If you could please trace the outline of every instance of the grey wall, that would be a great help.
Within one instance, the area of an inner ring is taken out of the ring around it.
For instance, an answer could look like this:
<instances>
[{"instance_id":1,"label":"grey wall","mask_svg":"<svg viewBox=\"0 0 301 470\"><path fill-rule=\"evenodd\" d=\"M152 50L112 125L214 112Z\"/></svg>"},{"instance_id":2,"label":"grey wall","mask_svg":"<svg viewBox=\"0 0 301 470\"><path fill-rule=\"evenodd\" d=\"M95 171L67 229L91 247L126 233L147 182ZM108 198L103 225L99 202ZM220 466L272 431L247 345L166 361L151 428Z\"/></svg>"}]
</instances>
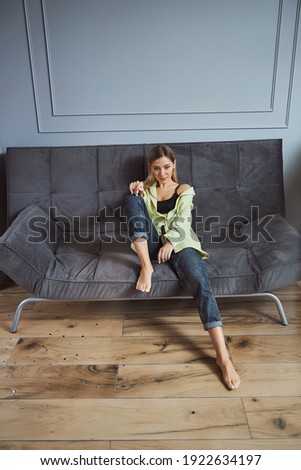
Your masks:
<instances>
[{"instance_id":1,"label":"grey wall","mask_svg":"<svg viewBox=\"0 0 301 470\"><path fill-rule=\"evenodd\" d=\"M1 62L0 151L10 146L29 145L82 145L86 144L195 141L269 138L282 138L284 142L284 161L287 216L294 225L301 229L300 199L301 153L300 110L301 94L300 31L300 0L60 0L0 0L0 58Z\"/></svg>"},{"instance_id":2,"label":"grey wall","mask_svg":"<svg viewBox=\"0 0 301 470\"><path fill-rule=\"evenodd\" d=\"M5 171L5 155L1 154L0 155L0 236L4 233L7 225L6 222L6 192ZM5 277L5 276L1 271L0 273L0 284L4 281Z\"/></svg>"},{"instance_id":3,"label":"grey wall","mask_svg":"<svg viewBox=\"0 0 301 470\"><path fill-rule=\"evenodd\" d=\"M0 235L2 235L3 234L5 230L7 225L6 220L6 196L5 165L5 155L1 154L0 155L0 215L1 213L0 222Z\"/></svg>"}]
</instances>

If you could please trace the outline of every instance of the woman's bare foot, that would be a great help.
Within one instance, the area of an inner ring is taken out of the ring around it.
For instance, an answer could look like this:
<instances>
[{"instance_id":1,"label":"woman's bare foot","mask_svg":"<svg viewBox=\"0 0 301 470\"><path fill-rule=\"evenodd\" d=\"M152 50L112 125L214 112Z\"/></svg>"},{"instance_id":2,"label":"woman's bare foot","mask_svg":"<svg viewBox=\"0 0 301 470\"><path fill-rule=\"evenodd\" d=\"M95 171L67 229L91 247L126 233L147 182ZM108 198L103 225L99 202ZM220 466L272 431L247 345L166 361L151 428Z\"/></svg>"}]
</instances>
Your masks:
<instances>
[{"instance_id":1,"label":"woman's bare foot","mask_svg":"<svg viewBox=\"0 0 301 470\"><path fill-rule=\"evenodd\" d=\"M229 356L227 348L223 334L221 325L210 329L208 331L216 352L216 363L220 368L222 372L224 382L227 387L231 390L235 390L239 387L240 383L240 379Z\"/></svg>"},{"instance_id":2,"label":"woman's bare foot","mask_svg":"<svg viewBox=\"0 0 301 470\"><path fill-rule=\"evenodd\" d=\"M137 290L144 292L149 292L151 288L151 281L153 270L154 272L152 265L148 266L146 266L141 268L140 275L137 282L136 287Z\"/></svg>"},{"instance_id":3,"label":"woman's bare foot","mask_svg":"<svg viewBox=\"0 0 301 470\"><path fill-rule=\"evenodd\" d=\"M240 384L240 378L236 371L232 362L229 357L229 359L228 360L224 362L216 361L222 372L223 378L225 385L231 390L237 390Z\"/></svg>"}]
</instances>

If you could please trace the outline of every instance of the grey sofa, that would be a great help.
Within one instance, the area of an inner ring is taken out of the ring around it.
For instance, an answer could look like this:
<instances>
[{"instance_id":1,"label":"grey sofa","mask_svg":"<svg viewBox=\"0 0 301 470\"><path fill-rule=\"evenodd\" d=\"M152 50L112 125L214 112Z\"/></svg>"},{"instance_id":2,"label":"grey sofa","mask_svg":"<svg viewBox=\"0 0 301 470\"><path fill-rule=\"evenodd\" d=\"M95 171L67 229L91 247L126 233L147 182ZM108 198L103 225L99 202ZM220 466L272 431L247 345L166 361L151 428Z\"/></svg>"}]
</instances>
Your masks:
<instances>
[{"instance_id":1,"label":"grey sofa","mask_svg":"<svg viewBox=\"0 0 301 470\"><path fill-rule=\"evenodd\" d=\"M147 155L152 145L110 145L83 147L7 148L7 207L9 228L0 239L0 270L33 295L24 302L47 299L84 300L151 298L188 296L169 264L155 265L151 293L145 294L134 289L140 268L137 256L130 248L126 235L126 221L123 214L123 203L131 180L144 180ZM301 236L285 219L282 164L282 140L266 140L169 144L176 152L178 173L181 181L193 185L196 193L192 215L192 224L210 256L207 265L214 293L218 296L237 295L270 295L276 301L282 324L287 323L281 304L272 290L301 280ZM16 311L12 331L16 331L24 303Z\"/></svg>"}]
</instances>

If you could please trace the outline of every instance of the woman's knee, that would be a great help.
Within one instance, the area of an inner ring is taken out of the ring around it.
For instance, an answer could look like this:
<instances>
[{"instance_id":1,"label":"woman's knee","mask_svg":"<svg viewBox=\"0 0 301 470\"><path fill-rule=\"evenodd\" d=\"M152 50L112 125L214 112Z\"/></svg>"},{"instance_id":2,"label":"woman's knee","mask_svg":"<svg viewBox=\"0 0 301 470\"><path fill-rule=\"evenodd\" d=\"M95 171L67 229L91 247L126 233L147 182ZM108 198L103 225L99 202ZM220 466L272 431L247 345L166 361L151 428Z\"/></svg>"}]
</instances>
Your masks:
<instances>
[{"instance_id":1,"label":"woman's knee","mask_svg":"<svg viewBox=\"0 0 301 470\"><path fill-rule=\"evenodd\" d=\"M145 202L143 198L144 197L133 195L135 194L128 194L125 199L125 205L132 208L137 208L145 210L146 209Z\"/></svg>"},{"instance_id":2,"label":"woman's knee","mask_svg":"<svg viewBox=\"0 0 301 470\"><path fill-rule=\"evenodd\" d=\"M143 199L144 198L130 194L128 195L127 195L124 201L124 207L125 213L131 217L137 214L142 215L140 214L145 214L145 204Z\"/></svg>"}]
</instances>

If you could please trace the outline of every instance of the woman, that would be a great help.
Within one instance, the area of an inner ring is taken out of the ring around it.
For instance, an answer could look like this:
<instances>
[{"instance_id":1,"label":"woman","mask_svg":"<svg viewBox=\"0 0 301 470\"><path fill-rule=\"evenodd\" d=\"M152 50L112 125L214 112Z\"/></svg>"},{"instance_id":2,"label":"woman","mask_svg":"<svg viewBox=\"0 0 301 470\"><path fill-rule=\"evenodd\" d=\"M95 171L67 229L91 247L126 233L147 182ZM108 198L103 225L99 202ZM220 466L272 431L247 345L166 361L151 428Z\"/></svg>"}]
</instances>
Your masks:
<instances>
[{"instance_id":1,"label":"woman","mask_svg":"<svg viewBox=\"0 0 301 470\"><path fill-rule=\"evenodd\" d=\"M216 352L217 363L222 372L224 383L232 391L239 387L240 379L229 357L223 334L221 317L218 306L212 291L206 268L204 259L208 258L208 254L202 250L199 240L191 226L191 212L193 205L194 190L189 184L178 184L176 169L176 160L172 149L165 145L157 145L151 150L148 160L148 178L143 182L138 181L130 183L129 189L131 194L126 197L125 207L128 223L129 237L141 263L141 271L136 285L136 289L143 292L149 292L151 288L151 282L153 270L152 260L156 260L160 263L170 262L182 283L195 299L204 328L209 334Z\"/></svg>"}]
</instances>

